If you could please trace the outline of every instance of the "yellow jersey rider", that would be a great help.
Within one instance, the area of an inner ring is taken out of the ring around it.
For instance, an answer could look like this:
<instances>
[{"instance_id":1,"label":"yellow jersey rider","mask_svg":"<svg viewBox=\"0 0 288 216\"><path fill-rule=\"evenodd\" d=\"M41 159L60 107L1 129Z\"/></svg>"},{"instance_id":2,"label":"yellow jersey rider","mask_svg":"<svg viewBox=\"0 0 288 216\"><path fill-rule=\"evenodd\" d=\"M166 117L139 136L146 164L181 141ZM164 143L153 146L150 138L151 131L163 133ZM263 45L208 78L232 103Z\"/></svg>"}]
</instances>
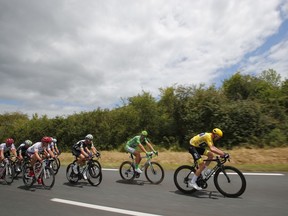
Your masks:
<instances>
[{"instance_id":1,"label":"yellow jersey rider","mask_svg":"<svg viewBox=\"0 0 288 216\"><path fill-rule=\"evenodd\" d=\"M205 164L201 156L202 155L208 156L208 160L213 159L213 153L214 153L221 156L222 157L229 157L229 154L226 153L214 146L214 141L218 140L223 136L223 132L218 128L214 128L211 133L207 133L207 132L199 134L190 139L190 144L189 151L192 155L194 160L197 161L199 166L194 175L191 181L189 184L190 187L193 187L198 190L202 190L202 188L198 186L196 182L202 171L206 172L210 170L206 167L208 167L211 161L205 161Z\"/></svg>"},{"instance_id":2,"label":"yellow jersey rider","mask_svg":"<svg viewBox=\"0 0 288 216\"><path fill-rule=\"evenodd\" d=\"M137 146L139 146L142 151L146 153L147 156L149 154L144 147L143 144L147 144L150 150L154 152L154 154L158 154L158 152L153 149L152 145L147 137L148 134L147 131L142 131L140 135L134 137L128 141L125 147L125 150L130 153L132 153L135 157L135 171L139 173L142 173L141 169L139 168L139 164L141 160L141 156L139 151L136 150Z\"/></svg>"}]
</instances>

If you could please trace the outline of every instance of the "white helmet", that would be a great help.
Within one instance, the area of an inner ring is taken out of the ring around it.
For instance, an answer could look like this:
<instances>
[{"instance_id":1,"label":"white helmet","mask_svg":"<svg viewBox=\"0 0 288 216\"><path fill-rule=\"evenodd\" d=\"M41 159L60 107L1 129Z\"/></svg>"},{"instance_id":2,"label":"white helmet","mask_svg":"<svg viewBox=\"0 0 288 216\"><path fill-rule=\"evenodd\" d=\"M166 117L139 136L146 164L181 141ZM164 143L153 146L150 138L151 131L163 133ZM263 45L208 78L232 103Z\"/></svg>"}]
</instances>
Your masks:
<instances>
[{"instance_id":1,"label":"white helmet","mask_svg":"<svg viewBox=\"0 0 288 216\"><path fill-rule=\"evenodd\" d=\"M86 135L85 139L92 140L93 140L93 135L89 134L87 135Z\"/></svg>"},{"instance_id":2,"label":"white helmet","mask_svg":"<svg viewBox=\"0 0 288 216\"><path fill-rule=\"evenodd\" d=\"M57 139L56 138L52 138L52 142L56 143L57 141Z\"/></svg>"},{"instance_id":3,"label":"white helmet","mask_svg":"<svg viewBox=\"0 0 288 216\"><path fill-rule=\"evenodd\" d=\"M32 141L30 140L26 140L25 139L24 144L31 146L32 145Z\"/></svg>"}]
</instances>

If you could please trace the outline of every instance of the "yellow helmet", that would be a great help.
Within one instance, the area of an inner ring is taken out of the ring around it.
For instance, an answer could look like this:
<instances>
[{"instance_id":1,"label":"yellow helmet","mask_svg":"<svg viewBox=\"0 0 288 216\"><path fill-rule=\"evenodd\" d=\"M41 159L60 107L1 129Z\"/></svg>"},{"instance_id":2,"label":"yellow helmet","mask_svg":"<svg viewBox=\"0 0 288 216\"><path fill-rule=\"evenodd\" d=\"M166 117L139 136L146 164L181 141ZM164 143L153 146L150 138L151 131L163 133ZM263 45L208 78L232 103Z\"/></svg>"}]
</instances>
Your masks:
<instances>
[{"instance_id":1,"label":"yellow helmet","mask_svg":"<svg viewBox=\"0 0 288 216\"><path fill-rule=\"evenodd\" d=\"M223 135L222 129L221 131L219 128L214 128L212 131L212 133L216 134L220 137L224 136Z\"/></svg>"},{"instance_id":2,"label":"yellow helmet","mask_svg":"<svg viewBox=\"0 0 288 216\"><path fill-rule=\"evenodd\" d=\"M144 131L141 132L141 135L146 136L148 135L148 132L144 130Z\"/></svg>"}]
</instances>

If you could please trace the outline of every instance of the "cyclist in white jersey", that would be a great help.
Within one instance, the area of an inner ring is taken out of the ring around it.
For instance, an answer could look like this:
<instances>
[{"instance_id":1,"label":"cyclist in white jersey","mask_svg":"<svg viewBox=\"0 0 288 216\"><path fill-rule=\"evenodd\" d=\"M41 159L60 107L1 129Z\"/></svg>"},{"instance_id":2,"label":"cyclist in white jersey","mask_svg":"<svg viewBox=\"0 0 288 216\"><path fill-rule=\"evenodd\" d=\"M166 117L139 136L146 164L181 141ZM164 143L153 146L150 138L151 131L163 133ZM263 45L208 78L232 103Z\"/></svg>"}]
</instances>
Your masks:
<instances>
[{"instance_id":1,"label":"cyclist in white jersey","mask_svg":"<svg viewBox=\"0 0 288 216\"><path fill-rule=\"evenodd\" d=\"M10 150L14 156L17 157L17 154L15 146L14 141L12 138L8 138L5 143L0 144L0 164L6 157L7 159L10 155Z\"/></svg>"},{"instance_id":2,"label":"cyclist in white jersey","mask_svg":"<svg viewBox=\"0 0 288 216\"><path fill-rule=\"evenodd\" d=\"M32 167L36 162L37 160L41 162L42 162L42 158L41 158L40 154L44 154L47 157L49 157L49 149L48 151L49 144L52 140L51 137L43 137L41 140L41 142L37 142L27 149L27 154L31 159L31 163Z\"/></svg>"},{"instance_id":3,"label":"cyclist in white jersey","mask_svg":"<svg viewBox=\"0 0 288 216\"><path fill-rule=\"evenodd\" d=\"M52 140L52 141L49 145L52 152L56 155L60 155L60 152L57 145L57 139L52 137L51 136Z\"/></svg>"}]
</instances>

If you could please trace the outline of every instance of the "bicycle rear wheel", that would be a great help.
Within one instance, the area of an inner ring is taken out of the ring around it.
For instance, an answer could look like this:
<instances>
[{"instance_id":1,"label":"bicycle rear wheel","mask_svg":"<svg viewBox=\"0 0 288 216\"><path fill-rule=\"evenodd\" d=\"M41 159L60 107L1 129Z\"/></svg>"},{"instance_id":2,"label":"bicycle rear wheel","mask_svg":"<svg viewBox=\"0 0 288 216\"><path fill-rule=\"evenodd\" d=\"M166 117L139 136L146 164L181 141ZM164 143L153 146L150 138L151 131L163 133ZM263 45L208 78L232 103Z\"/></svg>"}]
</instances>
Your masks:
<instances>
[{"instance_id":1,"label":"bicycle rear wheel","mask_svg":"<svg viewBox=\"0 0 288 216\"><path fill-rule=\"evenodd\" d=\"M92 163L94 164L89 165L86 172L87 172L87 179L89 183L93 186L98 186L102 181L102 174L101 169L96 163Z\"/></svg>"},{"instance_id":2,"label":"bicycle rear wheel","mask_svg":"<svg viewBox=\"0 0 288 216\"><path fill-rule=\"evenodd\" d=\"M54 186L55 180L55 175L53 169L49 167L45 167L40 176L41 180L42 178L42 183L45 189L50 189Z\"/></svg>"},{"instance_id":3,"label":"bicycle rear wheel","mask_svg":"<svg viewBox=\"0 0 288 216\"><path fill-rule=\"evenodd\" d=\"M73 167L76 165L73 161L73 163L69 164L66 169L66 177L68 181L72 184L76 184L79 180L79 174L75 174L73 171Z\"/></svg>"},{"instance_id":4,"label":"bicycle rear wheel","mask_svg":"<svg viewBox=\"0 0 288 216\"><path fill-rule=\"evenodd\" d=\"M246 180L244 176L241 171L234 167L228 166L223 166L223 168L216 171L214 175L214 183L217 190L223 195L227 197L237 197L243 194L246 188Z\"/></svg>"},{"instance_id":5,"label":"bicycle rear wheel","mask_svg":"<svg viewBox=\"0 0 288 216\"><path fill-rule=\"evenodd\" d=\"M150 165L146 166L145 171L145 175L148 181L152 183L153 184L159 184L163 181L164 177L164 170L162 166L159 163L155 162L151 162Z\"/></svg>"},{"instance_id":6,"label":"bicycle rear wheel","mask_svg":"<svg viewBox=\"0 0 288 216\"><path fill-rule=\"evenodd\" d=\"M195 174L195 168L191 166L187 165L182 165L175 170L174 175L174 183L178 190L186 194L188 194L192 193L196 191L196 189L189 187L188 183L190 182Z\"/></svg>"},{"instance_id":7,"label":"bicycle rear wheel","mask_svg":"<svg viewBox=\"0 0 288 216\"><path fill-rule=\"evenodd\" d=\"M130 180L132 181L136 176L135 169L131 161L124 161L120 166L119 170L121 178L124 180Z\"/></svg>"}]
</instances>

